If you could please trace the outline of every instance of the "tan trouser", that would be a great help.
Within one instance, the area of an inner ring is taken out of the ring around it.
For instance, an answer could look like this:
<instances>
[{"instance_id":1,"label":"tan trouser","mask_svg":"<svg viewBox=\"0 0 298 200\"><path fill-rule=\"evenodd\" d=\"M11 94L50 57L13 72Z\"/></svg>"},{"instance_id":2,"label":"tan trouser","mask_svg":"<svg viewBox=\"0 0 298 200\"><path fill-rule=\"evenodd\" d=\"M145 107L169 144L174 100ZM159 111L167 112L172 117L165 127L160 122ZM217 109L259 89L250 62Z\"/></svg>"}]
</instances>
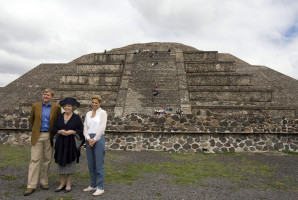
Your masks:
<instances>
[{"instance_id":1,"label":"tan trouser","mask_svg":"<svg viewBox=\"0 0 298 200\"><path fill-rule=\"evenodd\" d=\"M40 179L40 184L43 185L48 185L48 174L53 152L53 149L50 142L50 136L49 132L41 132L38 139L37 143L35 145L31 146L31 160L29 166L28 179L28 183L27 188L31 188L35 189L37 184L40 170L40 162L43 156L43 163L41 168Z\"/></svg>"}]
</instances>

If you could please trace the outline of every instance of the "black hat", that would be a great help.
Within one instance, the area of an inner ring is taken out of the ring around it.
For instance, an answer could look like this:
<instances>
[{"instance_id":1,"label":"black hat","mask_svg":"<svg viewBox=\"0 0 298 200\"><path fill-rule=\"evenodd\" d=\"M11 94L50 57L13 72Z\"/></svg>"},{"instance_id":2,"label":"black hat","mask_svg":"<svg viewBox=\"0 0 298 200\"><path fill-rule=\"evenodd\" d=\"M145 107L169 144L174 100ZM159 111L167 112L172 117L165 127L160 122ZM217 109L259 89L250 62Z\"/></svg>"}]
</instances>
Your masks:
<instances>
[{"instance_id":1,"label":"black hat","mask_svg":"<svg viewBox=\"0 0 298 200\"><path fill-rule=\"evenodd\" d=\"M79 101L78 103L76 99L69 97L65 98L65 99L60 101L60 105L63 106L66 104L69 104L74 105L78 107L80 106L80 105Z\"/></svg>"}]
</instances>

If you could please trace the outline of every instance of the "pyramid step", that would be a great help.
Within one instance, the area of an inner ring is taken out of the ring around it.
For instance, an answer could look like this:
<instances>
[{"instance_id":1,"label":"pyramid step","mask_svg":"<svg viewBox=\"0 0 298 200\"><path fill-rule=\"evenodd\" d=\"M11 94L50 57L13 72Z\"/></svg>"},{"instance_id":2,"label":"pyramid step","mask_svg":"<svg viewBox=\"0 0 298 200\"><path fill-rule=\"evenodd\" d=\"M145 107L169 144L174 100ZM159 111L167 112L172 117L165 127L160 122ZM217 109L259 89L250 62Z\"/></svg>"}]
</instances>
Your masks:
<instances>
[{"instance_id":1,"label":"pyramid step","mask_svg":"<svg viewBox=\"0 0 298 200\"><path fill-rule=\"evenodd\" d=\"M221 73L213 74L207 73L209 74L187 74L187 83L189 86L193 86L197 85L198 86L213 86L211 85L217 86L221 86L240 85L252 85L251 80L252 76L251 74L247 74L227 73Z\"/></svg>"},{"instance_id":2,"label":"pyramid step","mask_svg":"<svg viewBox=\"0 0 298 200\"><path fill-rule=\"evenodd\" d=\"M72 90L74 91L66 90L57 90L56 88L55 92L56 90L55 94L54 99L59 99L59 100L63 99L67 97L72 97L78 99L91 101L92 96L96 95L100 95L102 97L103 101L116 101L118 96L118 92L116 91L106 91L88 90L90 91L82 90Z\"/></svg>"},{"instance_id":3,"label":"pyramid step","mask_svg":"<svg viewBox=\"0 0 298 200\"><path fill-rule=\"evenodd\" d=\"M220 102L230 101L243 102L271 102L273 98L272 95L273 95L273 91L243 91L236 90L234 91L203 91L191 92L189 93L190 99L191 101L206 102L215 102L213 101Z\"/></svg>"},{"instance_id":4,"label":"pyramid step","mask_svg":"<svg viewBox=\"0 0 298 200\"><path fill-rule=\"evenodd\" d=\"M189 73L197 73L216 72L235 72L235 67L234 62L230 61L232 62L225 61L227 62L205 62L207 63L201 62L202 63L194 62L190 63L185 63L186 72Z\"/></svg>"},{"instance_id":5,"label":"pyramid step","mask_svg":"<svg viewBox=\"0 0 298 200\"><path fill-rule=\"evenodd\" d=\"M80 64L84 64L86 63L91 64L89 63L106 64L112 64L116 63L115 64L124 62L126 58L126 54L116 54L118 53L112 54L96 53L89 56L93 57L89 60L80 59Z\"/></svg>"},{"instance_id":6,"label":"pyramid step","mask_svg":"<svg viewBox=\"0 0 298 200\"><path fill-rule=\"evenodd\" d=\"M153 116L156 110L160 111L161 109L166 110L166 113L170 114L174 114L179 109L181 109L179 105L170 105L166 106L161 104L159 105L157 105L145 106L140 109L139 108L135 108L129 107L130 108L125 108L125 112L132 113L138 113L145 114L151 116Z\"/></svg>"},{"instance_id":7,"label":"pyramid step","mask_svg":"<svg viewBox=\"0 0 298 200\"><path fill-rule=\"evenodd\" d=\"M103 91L118 91L119 87L120 86L111 86L113 85L106 86L102 85L104 86L85 85L72 85L71 87L68 85L60 85L59 87L55 88L52 89L55 91L86 91L86 92L90 91L94 91L98 92Z\"/></svg>"},{"instance_id":8,"label":"pyramid step","mask_svg":"<svg viewBox=\"0 0 298 200\"><path fill-rule=\"evenodd\" d=\"M78 64L76 69L78 70L76 72L79 74L84 74L101 73L103 74L108 73L122 73L123 69L123 65L118 63L119 64Z\"/></svg>"},{"instance_id":9,"label":"pyramid step","mask_svg":"<svg viewBox=\"0 0 298 200\"><path fill-rule=\"evenodd\" d=\"M278 107L274 106L270 107L258 106L245 105L243 106L235 105L231 106L223 105L203 106L204 105L200 106L193 105L191 110L195 113L202 115L208 110L213 111L211 112L216 113L223 117L236 116L240 117L250 116L254 116L254 119L259 117L262 118L274 117L274 118L278 117L283 118L295 118L295 109L290 107Z\"/></svg>"},{"instance_id":10,"label":"pyramid step","mask_svg":"<svg viewBox=\"0 0 298 200\"><path fill-rule=\"evenodd\" d=\"M149 60L156 61L167 61L174 60L176 59L175 54L171 54L167 52L163 51L159 51L158 53L154 53L153 55L152 51L147 51L149 52L141 52L133 55L133 62L146 61L151 61Z\"/></svg>"},{"instance_id":11,"label":"pyramid step","mask_svg":"<svg viewBox=\"0 0 298 200\"><path fill-rule=\"evenodd\" d=\"M121 77L122 76L106 76L90 75L86 76L74 75L65 75L60 77L60 84L69 85L90 85L97 86L116 85L120 85Z\"/></svg>"},{"instance_id":12,"label":"pyramid step","mask_svg":"<svg viewBox=\"0 0 298 200\"><path fill-rule=\"evenodd\" d=\"M151 80L146 80L146 81L142 79L139 83L131 83L130 87L133 87L137 89L144 89L153 90L153 88L155 85L156 84L158 85L157 90L173 90L177 90L178 86L178 80L174 79L176 80L170 79L162 80L154 78Z\"/></svg>"},{"instance_id":13,"label":"pyramid step","mask_svg":"<svg viewBox=\"0 0 298 200\"><path fill-rule=\"evenodd\" d=\"M183 53L184 57L184 62L213 62L218 60L218 52L216 51L192 51L188 52L184 51Z\"/></svg>"},{"instance_id":14,"label":"pyramid step","mask_svg":"<svg viewBox=\"0 0 298 200\"><path fill-rule=\"evenodd\" d=\"M191 92L208 91L215 91L213 92L220 91L231 91L246 90L244 91L253 90L259 90L252 85L230 85L228 86L188 86L188 91ZM259 89L262 91L263 91L263 89Z\"/></svg>"},{"instance_id":15,"label":"pyramid step","mask_svg":"<svg viewBox=\"0 0 298 200\"><path fill-rule=\"evenodd\" d=\"M140 103L142 107L146 106L157 105L179 105L180 103L180 99L164 98L157 98L153 97L155 98L142 98L130 99L128 98L126 102L126 106L133 107L134 107L135 103Z\"/></svg>"}]
</instances>

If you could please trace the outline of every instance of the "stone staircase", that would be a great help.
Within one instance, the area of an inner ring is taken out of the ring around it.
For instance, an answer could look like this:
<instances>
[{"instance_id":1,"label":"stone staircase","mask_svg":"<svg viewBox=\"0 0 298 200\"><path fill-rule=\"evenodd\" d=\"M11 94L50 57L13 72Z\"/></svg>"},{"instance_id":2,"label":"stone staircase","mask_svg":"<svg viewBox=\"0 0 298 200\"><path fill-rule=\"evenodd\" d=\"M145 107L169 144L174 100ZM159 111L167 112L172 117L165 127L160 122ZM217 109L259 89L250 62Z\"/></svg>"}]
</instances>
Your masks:
<instances>
[{"instance_id":1,"label":"stone staircase","mask_svg":"<svg viewBox=\"0 0 298 200\"><path fill-rule=\"evenodd\" d=\"M143 114L152 115L155 109L158 109L162 106L166 108L171 108L174 110L180 108L180 100L179 85L179 81L175 54L171 53L171 54L165 51L161 51L155 54L154 58L150 57L152 51L155 50L151 50L147 52L141 52L137 54L131 53L128 62L125 66L129 69L127 72L129 75L128 82L125 89L126 91L126 100L123 106L123 116L132 113L139 113ZM157 91L160 93L156 96L153 96L153 88L156 83L158 86Z\"/></svg>"}]
</instances>

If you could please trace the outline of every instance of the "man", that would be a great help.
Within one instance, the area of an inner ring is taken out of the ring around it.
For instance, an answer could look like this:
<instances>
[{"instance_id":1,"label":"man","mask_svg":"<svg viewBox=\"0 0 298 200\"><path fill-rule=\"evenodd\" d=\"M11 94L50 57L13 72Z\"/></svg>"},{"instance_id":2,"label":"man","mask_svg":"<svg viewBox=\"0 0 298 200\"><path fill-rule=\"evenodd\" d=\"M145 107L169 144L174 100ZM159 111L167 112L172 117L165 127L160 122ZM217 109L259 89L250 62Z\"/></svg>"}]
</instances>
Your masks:
<instances>
[{"instance_id":1,"label":"man","mask_svg":"<svg viewBox=\"0 0 298 200\"><path fill-rule=\"evenodd\" d=\"M44 89L42 96L42 102L33 103L30 116L30 125L32 126L31 145L31 160L29 166L28 179L28 183L27 188L24 192L24 196L27 196L31 194L35 191L37 185L40 169L40 161L43 156L43 163L41 168L40 179L40 185L43 190L49 190L48 181L48 177L49 167L51 162L53 150L51 141L51 137L53 125L57 117L61 112L60 106L52 101L54 94L53 89Z\"/></svg>"}]
</instances>

